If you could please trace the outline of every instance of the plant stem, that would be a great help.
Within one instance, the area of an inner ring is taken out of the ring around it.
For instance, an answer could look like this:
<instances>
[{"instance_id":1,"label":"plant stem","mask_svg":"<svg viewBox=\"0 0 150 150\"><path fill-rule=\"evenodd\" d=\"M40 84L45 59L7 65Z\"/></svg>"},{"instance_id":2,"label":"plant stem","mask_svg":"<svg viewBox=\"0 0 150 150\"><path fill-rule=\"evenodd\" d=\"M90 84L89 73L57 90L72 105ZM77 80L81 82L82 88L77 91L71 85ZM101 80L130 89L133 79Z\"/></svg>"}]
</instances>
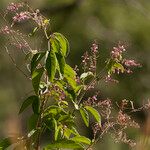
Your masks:
<instances>
[{"instance_id":1,"label":"plant stem","mask_svg":"<svg viewBox=\"0 0 150 150\"><path fill-rule=\"evenodd\" d=\"M35 150L40 150L40 139L42 131L41 133L42 128L41 130L42 124L42 114L44 110L45 104L47 100L45 96L45 94L43 99L41 99L42 101L40 108L39 118L38 119L36 128L38 131L37 139L35 145Z\"/></svg>"}]
</instances>

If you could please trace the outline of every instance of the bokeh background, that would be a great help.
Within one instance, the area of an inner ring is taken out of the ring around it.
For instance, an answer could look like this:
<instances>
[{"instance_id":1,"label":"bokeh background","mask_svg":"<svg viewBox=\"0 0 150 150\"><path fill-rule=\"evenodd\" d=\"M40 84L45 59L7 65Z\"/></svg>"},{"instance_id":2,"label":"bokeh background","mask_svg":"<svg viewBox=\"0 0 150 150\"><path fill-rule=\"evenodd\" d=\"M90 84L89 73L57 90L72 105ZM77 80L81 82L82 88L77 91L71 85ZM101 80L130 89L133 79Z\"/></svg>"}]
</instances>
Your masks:
<instances>
[{"instance_id":1,"label":"bokeh background","mask_svg":"<svg viewBox=\"0 0 150 150\"><path fill-rule=\"evenodd\" d=\"M70 54L67 61L73 66L76 64L80 66L81 61L81 57L85 50L89 50L92 42L96 39L99 45L99 49L100 57L98 69L101 70L102 65L110 50L119 41L125 42L128 46L128 57L139 60L143 67L139 69L135 70L134 74L125 76L120 76L120 83L116 85L112 84L106 85L100 84L98 88L101 92L103 97L106 97L119 101L123 99L133 100L139 107L145 101L150 98L150 0L29 0L30 5L35 9L39 9L46 17L50 18L53 33L56 31L64 34L70 42L71 48ZM28 112L18 118L18 111L22 101L32 89L28 80L19 72L16 69L11 62L9 57L5 51L4 46L7 41L0 34L0 132L0 137L2 137L20 130L25 127L25 121L28 116ZM146 142L144 136L148 137L150 133L150 117L149 112L140 112L135 117L140 124L142 128L136 132L129 133L130 136L140 141ZM102 139L95 149L98 150L104 148L107 150L127 150L131 148L123 144L117 144L112 140L110 136L107 136L103 139ZM21 67L23 66L23 62L21 54L18 50L13 50L13 54L16 58L16 62ZM17 28L27 34L32 30L28 24L24 24L24 26L18 26ZM4 10L11 0L0 0L0 11ZM40 46L39 42L43 38L39 36L34 40L34 44L33 46L35 49ZM148 146L140 148L140 150L149 150ZM0 26L4 25L3 24L2 18L0 16Z\"/></svg>"}]
</instances>

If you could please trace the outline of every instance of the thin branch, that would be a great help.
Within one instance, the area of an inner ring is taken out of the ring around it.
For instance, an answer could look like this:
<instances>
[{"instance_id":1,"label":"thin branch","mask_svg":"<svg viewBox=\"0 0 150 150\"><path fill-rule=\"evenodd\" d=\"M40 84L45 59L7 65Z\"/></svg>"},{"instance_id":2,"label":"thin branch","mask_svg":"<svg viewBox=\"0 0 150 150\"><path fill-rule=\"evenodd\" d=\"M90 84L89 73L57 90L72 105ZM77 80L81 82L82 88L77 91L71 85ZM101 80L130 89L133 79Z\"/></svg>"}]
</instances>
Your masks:
<instances>
[{"instance_id":1,"label":"thin branch","mask_svg":"<svg viewBox=\"0 0 150 150\"><path fill-rule=\"evenodd\" d=\"M14 59L11 55L7 47L5 47L7 53L11 60L13 64L16 68L16 69L22 73L27 79L31 80L30 76L29 78L28 75L25 74L17 65Z\"/></svg>"}]
</instances>

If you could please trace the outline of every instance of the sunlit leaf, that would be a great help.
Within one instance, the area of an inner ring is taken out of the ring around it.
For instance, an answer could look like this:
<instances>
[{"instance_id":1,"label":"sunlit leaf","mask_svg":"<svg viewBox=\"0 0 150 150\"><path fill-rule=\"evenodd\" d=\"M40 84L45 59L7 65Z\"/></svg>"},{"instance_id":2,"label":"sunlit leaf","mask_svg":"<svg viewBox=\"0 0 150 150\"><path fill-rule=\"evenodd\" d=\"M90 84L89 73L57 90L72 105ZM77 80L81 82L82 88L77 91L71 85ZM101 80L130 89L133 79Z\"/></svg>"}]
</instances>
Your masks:
<instances>
[{"instance_id":1,"label":"sunlit leaf","mask_svg":"<svg viewBox=\"0 0 150 150\"><path fill-rule=\"evenodd\" d=\"M52 117L56 116L58 114L66 114L66 112L64 110L57 106L53 105L51 106L50 106L45 110L43 115L45 116L49 116L48 115Z\"/></svg>"},{"instance_id":2,"label":"sunlit leaf","mask_svg":"<svg viewBox=\"0 0 150 150\"><path fill-rule=\"evenodd\" d=\"M75 135L79 135L79 134L76 128L72 126L67 129L70 130L71 133Z\"/></svg>"},{"instance_id":3,"label":"sunlit leaf","mask_svg":"<svg viewBox=\"0 0 150 150\"><path fill-rule=\"evenodd\" d=\"M124 68L122 64L116 62L114 65L115 68L119 70L123 73L125 69Z\"/></svg>"},{"instance_id":4,"label":"sunlit leaf","mask_svg":"<svg viewBox=\"0 0 150 150\"><path fill-rule=\"evenodd\" d=\"M84 122L87 127L89 126L89 117L88 113L84 108L80 108L80 113Z\"/></svg>"},{"instance_id":5,"label":"sunlit leaf","mask_svg":"<svg viewBox=\"0 0 150 150\"><path fill-rule=\"evenodd\" d=\"M69 42L68 41L65 37L65 36L60 33L55 33L53 34L58 41L59 41L60 49L62 56L66 57L68 54L70 50Z\"/></svg>"},{"instance_id":6,"label":"sunlit leaf","mask_svg":"<svg viewBox=\"0 0 150 150\"><path fill-rule=\"evenodd\" d=\"M64 76L68 82L69 84L69 86L70 84L72 88L75 89L76 89L77 84L76 83L75 78L76 80L76 74L72 67L70 67L70 66L66 64L65 67L64 72Z\"/></svg>"},{"instance_id":7,"label":"sunlit leaf","mask_svg":"<svg viewBox=\"0 0 150 150\"><path fill-rule=\"evenodd\" d=\"M54 127L54 134L55 132L54 136L55 142L57 140L59 129L57 125L57 120L56 122L55 118L52 118L52 123Z\"/></svg>"},{"instance_id":8,"label":"sunlit leaf","mask_svg":"<svg viewBox=\"0 0 150 150\"><path fill-rule=\"evenodd\" d=\"M78 136L80 135L76 136L70 139L76 142L82 143L90 145L91 144L91 140L83 136Z\"/></svg>"},{"instance_id":9,"label":"sunlit leaf","mask_svg":"<svg viewBox=\"0 0 150 150\"><path fill-rule=\"evenodd\" d=\"M50 144L45 147L44 150L50 150L54 148L62 148L71 149L75 149L79 148L83 150L84 149L83 146L82 146L79 144L71 140L63 139L64 140L60 140Z\"/></svg>"},{"instance_id":10,"label":"sunlit leaf","mask_svg":"<svg viewBox=\"0 0 150 150\"><path fill-rule=\"evenodd\" d=\"M60 55L61 54L56 53L56 55L59 66L60 73L63 75L64 74L65 64L66 64L64 56Z\"/></svg>"},{"instance_id":11,"label":"sunlit leaf","mask_svg":"<svg viewBox=\"0 0 150 150\"><path fill-rule=\"evenodd\" d=\"M99 112L97 110L90 106L87 106L85 107L87 111L88 110L94 117L97 121L97 122L101 122L101 118Z\"/></svg>"},{"instance_id":12,"label":"sunlit leaf","mask_svg":"<svg viewBox=\"0 0 150 150\"><path fill-rule=\"evenodd\" d=\"M53 81L54 77L55 77L57 65L57 61L55 53L52 51L51 50L48 54L46 61L46 68L48 75L49 79L51 80L49 81Z\"/></svg>"},{"instance_id":13,"label":"sunlit leaf","mask_svg":"<svg viewBox=\"0 0 150 150\"><path fill-rule=\"evenodd\" d=\"M61 54L60 49L60 42L56 39L54 35L52 35L49 42L50 42L51 48L51 49L53 52Z\"/></svg>"},{"instance_id":14,"label":"sunlit leaf","mask_svg":"<svg viewBox=\"0 0 150 150\"><path fill-rule=\"evenodd\" d=\"M65 66L64 74L69 77L71 78L75 78L76 77L76 73L73 69L72 67L67 64Z\"/></svg>"}]
</instances>

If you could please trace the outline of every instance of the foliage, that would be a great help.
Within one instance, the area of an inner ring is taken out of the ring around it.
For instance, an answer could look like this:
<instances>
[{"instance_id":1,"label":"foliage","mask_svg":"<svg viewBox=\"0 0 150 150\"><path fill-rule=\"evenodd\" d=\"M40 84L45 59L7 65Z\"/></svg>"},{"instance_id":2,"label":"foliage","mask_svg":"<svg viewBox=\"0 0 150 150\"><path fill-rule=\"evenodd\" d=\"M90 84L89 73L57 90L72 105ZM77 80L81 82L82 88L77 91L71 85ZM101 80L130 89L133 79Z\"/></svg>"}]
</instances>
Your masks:
<instances>
[{"instance_id":1,"label":"foliage","mask_svg":"<svg viewBox=\"0 0 150 150\"><path fill-rule=\"evenodd\" d=\"M25 111L28 107L32 107L33 113L29 119L28 124L28 133L20 137L16 137L16 141L6 138L0 142L1 149L4 149L8 147L12 144L15 148L21 145L21 149L32 149L39 150L41 147L41 139L43 134L52 134L52 137L47 145L44 145L44 150L55 149L61 149L65 148L70 149L85 149L87 150L93 147L105 133L114 129L115 136L117 136L119 140L132 146L136 144L131 140L127 140L125 130L128 127L139 127L137 123L133 120L125 112L127 105L131 107L129 113L143 109L148 109L147 104L139 109L135 109L133 103L130 101L123 100L119 106L119 110L117 115L113 115L113 110L112 101L108 99L106 100L97 100L98 93L86 99L85 98L86 93L95 88L98 83L102 81L111 82L118 81L112 78L114 74L128 73L132 73L132 67L138 67L142 65L133 60L125 59L123 55L125 48L120 42L110 53L110 58L105 61L105 66L101 71L97 73L98 46L96 42L92 44L90 53L86 52L82 58L82 66L83 72L79 76L77 68L73 68L65 61L70 51L69 43L65 36L60 33L49 31L51 26L50 21L40 14L39 10L34 11L25 3L19 3L17 4L11 3L7 8L6 14L2 18L6 20L7 15L10 11L13 14L11 26L7 25L0 32L16 41L15 46L19 47L23 52L27 61L27 67L29 70L29 76L24 73L19 67L15 67L26 76L32 84L34 93L25 99L20 109L19 114ZM28 37L29 39L39 31L43 33L47 42L47 49L43 50L33 50L29 44L19 32L12 29L16 24L26 20L32 21L37 24L32 33L30 33ZM93 137L91 138L84 136L78 132L78 121L79 117L87 127L92 127L93 133ZM14 64L14 59L9 55L12 61ZM6 51L10 54L7 47L6 45ZM90 123L92 119L94 119L94 123ZM8 44L13 44L10 40ZM101 124L104 119L105 123ZM15 38L19 36L21 38Z\"/></svg>"}]
</instances>

